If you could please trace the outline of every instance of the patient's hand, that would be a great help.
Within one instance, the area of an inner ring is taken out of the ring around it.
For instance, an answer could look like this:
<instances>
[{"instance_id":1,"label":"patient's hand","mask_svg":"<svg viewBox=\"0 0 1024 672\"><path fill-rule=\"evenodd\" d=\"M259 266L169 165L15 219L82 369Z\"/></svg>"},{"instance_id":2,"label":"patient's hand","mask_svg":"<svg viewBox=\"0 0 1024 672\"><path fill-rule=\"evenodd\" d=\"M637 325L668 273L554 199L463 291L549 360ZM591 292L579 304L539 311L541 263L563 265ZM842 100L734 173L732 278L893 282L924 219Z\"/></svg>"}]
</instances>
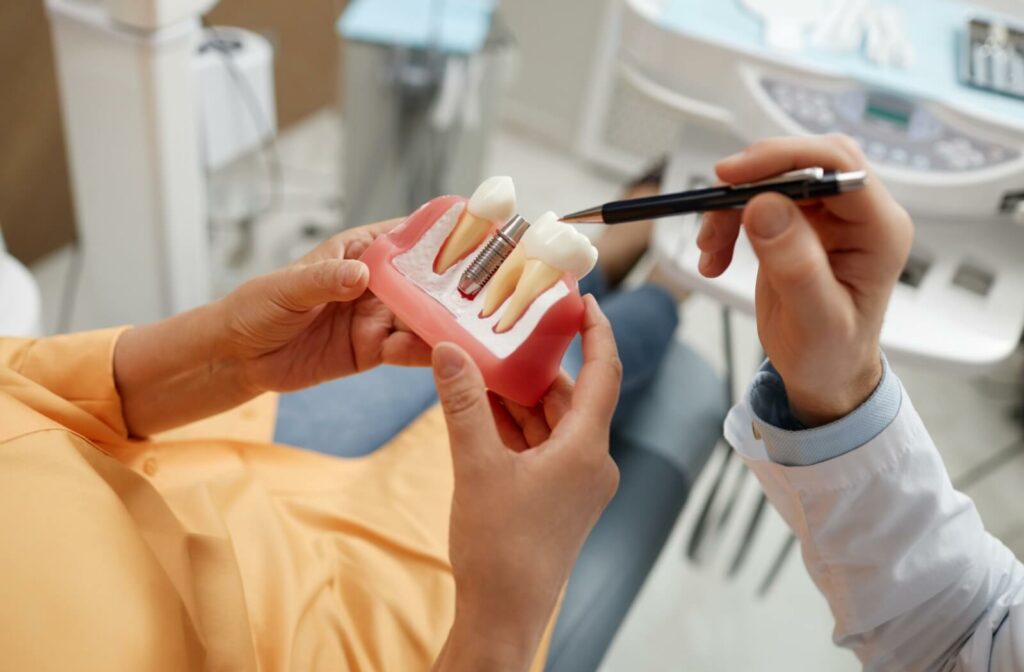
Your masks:
<instances>
[{"instance_id":1,"label":"patient's hand","mask_svg":"<svg viewBox=\"0 0 1024 672\"><path fill-rule=\"evenodd\" d=\"M267 390L286 391L302 388L385 364L426 366L430 361L430 348L399 322L387 307L367 291L368 269L357 259L376 237L393 227L398 220L348 230L329 239L291 266L250 281L225 298L226 335L234 354L242 364L247 382L258 392Z\"/></svg>"},{"instance_id":2,"label":"patient's hand","mask_svg":"<svg viewBox=\"0 0 1024 672\"><path fill-rule=\"evenodd\" d=\"M303 259L280 271L252 280L223 299L161 321L128 330L119 338L114 355L114 375L128 429L135 436L145 436L225 411L267 390L294 390L382 364L425 365L431 360L429 347L395 320L393 313L367 291L367 268L356 259L373 239L396 224L397 220L346 231L323 243Z\"/></svg>"},{"instance_id":3,"label":"patient's hand","mask_svg":"<svg viewBox=\"0 0 1024 672\"><path fill-rule=\"evenodd\" d=\"M528 668L583 542L617 488L618 471L608 452L610 420L617 400L621 369L610 326L592 297L588 297L583 340L584 362L575 389L564 373L536 408L527 408L489 397L474 362L453 344L440 344L434 352L435 377L448 428L454 466L455 486L450 525L450 556L456 584L456 616L449 640L434 670L465 669L511 670Z\"/></svg>"},{"instance_id":4,"label":"patient's hand","mask_svg":"<svg viewBox=\"0 0 1024 672\"><path fill-rule=\"evenodd\" d=\"M881 375L879 336L889 298L909 253L913 228L908 213L893 200L876 176L871 175L866 189L798 205L781 195L764 194L751 201L743 212L708 213L697 243L703 252L699 270L710 278L721 274L730 264L741 221L760 262L756 290L756 313L761 344L782 376L794 414L808 426L826 423L850 413L872 393ZM845 171L865 169L867 163L855 142L844 136L769 139L758 143L716 165L718 176L729 184L752 182L795 169L816 166Z\"/></svg>"}]
</instances>

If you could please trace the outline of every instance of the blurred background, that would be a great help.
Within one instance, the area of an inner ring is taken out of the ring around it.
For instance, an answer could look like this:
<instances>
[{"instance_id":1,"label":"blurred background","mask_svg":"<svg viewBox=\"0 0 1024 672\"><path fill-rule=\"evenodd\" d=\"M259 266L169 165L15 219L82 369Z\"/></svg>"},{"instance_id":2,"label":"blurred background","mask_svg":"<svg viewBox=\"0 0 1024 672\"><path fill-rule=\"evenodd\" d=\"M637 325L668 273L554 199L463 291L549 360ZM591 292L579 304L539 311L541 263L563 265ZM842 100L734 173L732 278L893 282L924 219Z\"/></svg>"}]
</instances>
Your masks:
<instances>
[{"instance_id":1,"label":"blurred background","mask_svg":"<svg viewBox=\"0 0 1024 672\"><path fill-rule=\"evenodd\" d=\"M990 529L1020 555L1024 552L1024 451L1021 336L1024 325L1024 2L929 0L458 0L17 0L0 6L0 334L46 334L157 319L221 296L247 278L285 264L341 228L403 215L438 193L469 194L485 176L504 173L515 178L522 213L568 212L610 200L653 165L665 192L708 183L714 161L763 136L839 131L853 136L918 226L915 247L887 317L882 343L942 451L954 481L975 499ZM831 616L803 570L794 542L745 470L722 443L700 475L685 507L663 507L666 534L637 592L617 604L612 639L594 644L593 659L605 670L854 670L857 660L830 644ZM735 399L762 358L751 316L756 259L742 243L732 270L709 282L696 273L695 217L659 221L641 270L657 267L688 292L678 336L712 363Z\"/></svg>"}]
</instances>

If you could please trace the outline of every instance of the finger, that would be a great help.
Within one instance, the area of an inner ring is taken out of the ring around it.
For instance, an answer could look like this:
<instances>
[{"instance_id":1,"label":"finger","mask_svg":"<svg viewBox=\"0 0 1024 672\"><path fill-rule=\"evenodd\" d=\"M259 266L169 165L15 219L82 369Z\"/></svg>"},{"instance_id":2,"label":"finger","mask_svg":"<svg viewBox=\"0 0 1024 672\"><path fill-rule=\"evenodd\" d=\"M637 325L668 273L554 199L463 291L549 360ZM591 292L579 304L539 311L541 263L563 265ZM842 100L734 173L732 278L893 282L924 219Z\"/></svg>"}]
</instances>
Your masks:
<instances>
[{"instance_id":1,"label":"finger","mask_svg":"<svg viewBox=\"0 0 1024 672\"><path fill-rule=\"evenodd\" d=\"M531 447L524 436L520 427L497 396L489 392L488 398L499 435L505 446L516 452L523 452Z\"/></svg>"},{"instance_id":2,"label":"finger","mask_svg":"<svg viewBox=\"0 0 1024 672\"><path fill-rule=\"evenodd\" d=\"M396 332L387 337L382 346L382 363L395 366L418 367L431 365L432 353L430 346L415 334L406 332Z\"/></svg>"},{"instance_id":3,"label":"finger","mask_svg":"<svg viewBox=\"0 0 1024 672\"><path fill-rule=\"evenodd\" d=\"M741 224L742 212L737 210L707 212L703 217L701 230L697 238L697 246L702 251L698 263L698 269L704 276L712 278L721 275L731 263Z\"/></svg>"},{"instance_id":4,"label":"finger","mask_svg":"<svg viewBox=\"0 0 1024 672\"><path fill-rule=\"evenodd\" d=\"M322 261L307 265L290 266L265 277L270 286L271 296L280 306L293 311L307 311L326 303L335 302L353 301L363 294L367 287L369 276L367 267L359 261L338 259Z\"/></svg>"},{"instance_id":5,"label":"finger","mask_svg":"<svg viewBox=\"0 0 1024 672\"><path fill-rule=\"evenodd\" d=\"M592 296L588 295L585 299L586 310L582 335L583 364L578 377L572 400L572 410L577 411L589 421L603 427L609 426L612 414L616 406L622 374L622 368L610 323Z\"/></svg>"},{"instance_id":6,"label":"finger","mask_svg":"<svg viewBox=\"0 0 1024 672\"><path fill-rule=\"evenodd\" d=\"M402 222L405 218L396 218L367 225L349 230L350 237L346 242L344 257L351 259L358 259L374 241L378 237L390 231Z\"/></svg>"},{"instance_id":7,"label":"finger","mask_svg":"<svg viewBox=\"0 0 1024 672\"><path fill-rule=\"evenodd\" d=\"M504 406L521 429L524 437L530 447L534 447L550 439L551 429L548 424L542 408L539 405L535 407L527 407L510 400L506 400Z\"/></svg>"},{"instance_id":8,"label":"finger","mask_svg":"<svg viewBox=\"0 0 1024 672\"><path fill-rule=\"evenodd\" d=\"M315 247L300 260L298 264L309 264L332 259L357 259L377 237L389 231L400 223L403 219L392 219L359 227L348 229L329 238Z\"/></svg>"},{"instance_id":9,"label":"finger","mask_svg":"<svg viewBox=\"0 0 1024 672\"><path fill-rule=\"evenodd\" d=\"M740 153L722 160L714 168L721 179L731 184L737 184L763 180L792 170L819 166L828 170L845 171L868 170L869 174L867 188L827 199L829 208L851 221L883 226L892 219L894 203L882 183L871 174L863 154L856 142L841 133L821 136L772 138L755 143Z\"/></svg>"},{"instance_id":10,"label":"finger","mask_svg":"<svg viewBox=\"0 0 1024 672\"><path fill-rule=\"evenodd\" d=\"M756 142L739 153L718 162L715 167L716 174L726 183L737 184L758 181L793 170L819 166L828 170L851 171L864 168L865 162L859 148L851 138L839 135L791 137L770 138Z\"/></svg>"},{"instance_id":11,"label":"finger","mask_svg":"<svg viewBox=\"0 0 1024 672\"><path fill-rule=\"evenodd\" d=\"M556 428L564 416L571 409L572 397L575 385L569 376L562 370L541 401L546 421L549 427Z\"/></svg>"},{"instance_id":12,"label":"finger","mask_svg":"<svg viewBox=\"0 0 1024 672\"><path fill-rule=\"evenodd\" d=\"M433 351L433 367L435 382L447 425L454 460L456 467L474 459L480 459L500 443L500 439L480 371L465 352L452 343L441 343Z\"/></svg>"},{"instance_id":13,"label":"finger","mask_svg":"<svg viewBox=\"0 0 1024 672\"><path fill-rule=\"evenodd\" d=\"M749 203L744 212L744 222L752 247L759 260L759 273L768 283L786 307L800 318L804 326L811 327L834 313L849 298L833 274L828 257L819 237L798 207L789 199L778 194L770 193L758 196Z\"/></svg>"}]
</instances>

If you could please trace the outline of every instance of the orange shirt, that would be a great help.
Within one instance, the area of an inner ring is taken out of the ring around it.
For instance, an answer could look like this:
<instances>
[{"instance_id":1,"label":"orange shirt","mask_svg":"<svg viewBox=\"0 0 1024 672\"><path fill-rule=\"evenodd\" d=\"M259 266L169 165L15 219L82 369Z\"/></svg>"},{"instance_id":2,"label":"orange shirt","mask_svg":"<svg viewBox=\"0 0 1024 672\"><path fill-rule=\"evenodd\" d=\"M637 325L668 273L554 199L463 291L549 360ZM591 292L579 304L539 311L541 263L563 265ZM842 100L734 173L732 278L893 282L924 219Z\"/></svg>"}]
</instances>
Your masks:
<instances>
[{"instance_id":1,"label":"orange shirt","mask_svg":"<svg viewBox=\"0 0 1024 672\"><path fill-rule=\"evenodd\" d=\"M428 670L442 646L453 618L454 588L446 547L453 476L442 414L431 409L391 443L367 457L345 460L268 443L277 399L267 396L229 414L146 441L129 441L113 379L112 355L118 329L38 340L0 339L0 603L0 668L14 670ZM545 643L534 665L542 667Z\"/></svg>"}]
</instances>

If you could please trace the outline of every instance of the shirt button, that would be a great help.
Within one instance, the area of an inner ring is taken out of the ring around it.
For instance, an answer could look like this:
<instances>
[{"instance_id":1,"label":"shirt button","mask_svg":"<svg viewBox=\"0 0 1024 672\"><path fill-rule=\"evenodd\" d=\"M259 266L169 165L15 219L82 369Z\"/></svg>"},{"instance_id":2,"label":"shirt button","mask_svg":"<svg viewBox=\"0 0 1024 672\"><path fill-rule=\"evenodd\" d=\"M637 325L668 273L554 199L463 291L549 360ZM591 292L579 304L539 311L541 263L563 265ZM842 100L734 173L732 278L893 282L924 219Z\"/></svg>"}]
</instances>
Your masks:
<instances>
[{"instance_id":1,"label":"shirt button","mask_svg":"<svg viewBox=\"0 0 1024 672\"><path fill-rule=\"evenodd\" d=\"M145 459L143 466L143 470L145 474L149 476L153 476L157 473L158 469L158 463L156 459L152 458Z\"/></svg>"},{"instance_id":2,"label":"shirt button","mask_svg":"<svg viewBox=\"0 0 1024 672\"><path fill-rule=\"evenodd\" d=\"M752 431L753 435L756 440L760 440L763 438L762 437L755 423L751 422Z\"/></svg>"}]
</instances>

